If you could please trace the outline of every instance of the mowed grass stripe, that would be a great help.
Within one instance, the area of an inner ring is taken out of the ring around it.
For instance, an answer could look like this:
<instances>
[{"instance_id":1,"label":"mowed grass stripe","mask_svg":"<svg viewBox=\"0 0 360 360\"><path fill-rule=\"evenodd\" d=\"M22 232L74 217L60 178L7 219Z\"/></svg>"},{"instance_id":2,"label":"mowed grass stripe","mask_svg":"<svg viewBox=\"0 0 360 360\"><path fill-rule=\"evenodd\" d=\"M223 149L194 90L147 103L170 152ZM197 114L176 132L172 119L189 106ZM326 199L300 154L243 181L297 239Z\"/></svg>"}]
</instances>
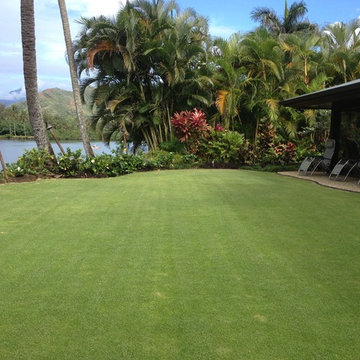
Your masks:
<instances>
[{"instance_id":1,"label":"mowed grass stripe","mask_svg":"<svg viewBox=\"0 0 360 360\"><path fill-rule=\"evenodd\" d=\"M359 341L360 269L359 265L360 195L320 187L314 184L265 173L229 170L187 170L140 173L109 179L39 181L35 183L1 186L0 239L0 358L9 359L319 359L356 359L360 350Z\"/></svg>"}]
</instances>

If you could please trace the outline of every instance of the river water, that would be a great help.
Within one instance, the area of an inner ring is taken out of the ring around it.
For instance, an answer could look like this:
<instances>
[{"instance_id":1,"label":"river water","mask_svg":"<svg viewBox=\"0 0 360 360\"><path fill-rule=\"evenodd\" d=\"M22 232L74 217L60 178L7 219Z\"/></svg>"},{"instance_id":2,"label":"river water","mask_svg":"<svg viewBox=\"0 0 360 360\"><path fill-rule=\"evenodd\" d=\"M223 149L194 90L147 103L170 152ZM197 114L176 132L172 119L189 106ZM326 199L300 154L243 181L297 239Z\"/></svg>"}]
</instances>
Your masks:
<instances>
[{"instance_id":1,"label":"river water","mask_svg":"<svg viewBox=\"0 0 360 360\"><path fill-rule=\"evenodd\" d=\"M29 150L36 147L36 142L29 140L4 140L0 139L0 150L2 153L5 162L8 163L16 162L18 158L23 154L25 150ZM111 151L116 149L117 145L116 143L110 143L110 146L106 146L103 142L99 141L92 141L91 144L94 148L95 155L99 155L103 153L111 154ZM61 145L62 145L64 149L69 148L73 151L81 149L84 154L83 146L82 142L78 141L61 141ZM60 150L56 144L52 142L53 149L56 154L60 153Z\"/></svg>"}]
</instances>

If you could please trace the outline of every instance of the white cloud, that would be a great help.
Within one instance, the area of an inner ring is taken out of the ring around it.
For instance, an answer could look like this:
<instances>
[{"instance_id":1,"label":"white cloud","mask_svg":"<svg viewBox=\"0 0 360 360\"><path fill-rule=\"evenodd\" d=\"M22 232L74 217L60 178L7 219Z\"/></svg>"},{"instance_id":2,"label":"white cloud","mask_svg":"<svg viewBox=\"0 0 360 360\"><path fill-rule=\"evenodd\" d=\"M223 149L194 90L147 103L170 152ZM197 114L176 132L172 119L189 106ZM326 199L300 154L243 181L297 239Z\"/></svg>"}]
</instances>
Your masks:
<instances>
[{"instance_id":1,"label":"white cloud","mask_svg":"<svg viewBox=\"0 0 360 360\"><path fill-rule=\"evenodd\" d=\"M213 36L221 37L224 38L228 38L233 34L237 32L238 31L233 28L225 26L213 25L210 24L209 29L210 34Z\"/></svg>"},{"instance_id":2,"label":"white cloud","mask_svg":"<svg viewBox=\"0 0 360 360\"><path fill-rule=\"evenodd\" d=\"M73 11L81 12L83 16L89 17L90 16L107 15L105 16L115 15L119 10L121 6L125 4L126 0L100 0L102 1L96 0L68 0L66 3L68 10Z\"/></svg>"},{"instance_id":3,"label":"white cloud","mask_svg":"<svg viewBox=\"0 0 360 360\"><path fill-rule=\"evenodd\" d=\"M223 25L224 21L223 22L221 18L213 18L213 17L209 19L209 31L212 36L225 38L225 39L229 38L232 34L237 33L235 32L239 31L229 26Z\"/></svg>"}]
</instances>

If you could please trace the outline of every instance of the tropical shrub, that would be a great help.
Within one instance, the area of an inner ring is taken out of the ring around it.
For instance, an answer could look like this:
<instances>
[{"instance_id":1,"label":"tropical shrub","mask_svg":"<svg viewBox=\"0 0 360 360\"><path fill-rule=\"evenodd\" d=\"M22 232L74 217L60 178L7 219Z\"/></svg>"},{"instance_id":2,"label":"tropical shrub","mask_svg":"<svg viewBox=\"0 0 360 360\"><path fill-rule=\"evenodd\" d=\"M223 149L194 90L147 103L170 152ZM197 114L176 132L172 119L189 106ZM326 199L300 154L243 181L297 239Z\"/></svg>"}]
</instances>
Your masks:
<instances>
[{"instance_id":1,"label":"tropical shrub","mask_svg":"<svg viewBox=\"0 0 360 360\"><path fill-rule=\"evenodd\" d=\"M251 148L249 155L253 164L259 164L263 166L270 164L288 164L297 161L298 157L296 144L292 141L285 142L283 138L277 134L274 125L267 121L260 122L259 132L255 146Z\"/></svg>"},{"instance_id":2,"label":"tropical shrub","mask_svg":"<svg viewBox=\"0 0 360 360\"><path fill-rule=\"evenodd\" d=\"M316 145L310 139L306 138L297 141L296 152L296 157L297 161L301 161L307 156L317 156L321 155L323 149L318 149Z\"/></svg>"},{"instance_id":3,"label":"tropical shrub","mask_svg":"<svg viewBox=\"0 0 360 360\"><path fill-rule=\"evenodd\" d=\"M274 155L276 159L276 154L274 151L276 135L276 131L274 125L267 121L262 121L259 126L259 132L256 140L255 149L255 162L260 161L266 161L267 157Z\"/></svg>"},{"instance_id":4,"label":"tropical shrub","mask_svg":"<svg viewBox=\"0 0 360 360\"><path fill-rule=\"evenodd\" d=\"M207 163L231 165L239 165L244 162L245 152L245 140L243 135L235 131L219 131L211 130L206 138L203 138L199 147L198 156L207 162Z\"/></svg>"},{"instance_id":5,"label":"tropical shrub","mask_svg":"<svg viewBox=\"0 0 360 360\"><path fill-rule=\"evenodd\" d=\"M82 172L83 160L81 153L81 149L77 150L78 151L73 151L67 147L65 155L59 156L57 160L58 162L54 169L54 173L60 174L66 177L73 177L81 175Z\"/></svg>"},{"instance_id":6,"label":"tropical shrub","mask_svg":"<svg viewBox=\"0 0 360 360\"><path fill-rule=\"evenodd\" d=\"M144 169L144 160L142 155L134 155L122 154L115 157L113 157L113 164L115 168L116 170L117 168L116 175L122 175L134 172L140 170Z\"/></svg>"},{"instance_id":7,"label":"tropical shrub","mask_svg":"<svg viewBox=\"0 0 360 360\"><path fill-rule=\"evenodd\" d=\"M55 158L46 151L34 148L30 150L26 150L22 156L18 158L17 162L7 166L8 175L10 176L17 177L25 175L48 175L52 173L52 169L55 162Z\"/></svg>"},{"instance_id":8,"label":"tropical shrub","mask_svg":"<svg viewBox=\"0 0 360 360\"><path fill-rule=\"evenodd\" d=\"M101 175L112 176L116 176L121 174L121 171L119 171L120 166L115 166L115 161L113 161L119 157L104 154L91 158L87 158L83 161L81 169L83 173L87 176L97 176Z\"/></svg>"},{"instance_id":9,"label":"tropical shrub","mask_svg":"<svg viewBox=\"0 0 360 360\"><path fill-rule=\"evenodd\" d=\"M96 156L95 158L85 158L82 165L81 172L86 176L107 176L112 177L131 173L138 170L143 168L143 161L142 157L133 155L121 154L112 155L106 154Z\"/></svg>"},{"instance_id":10,"label":"tropical shrub","mask_svg":"<svg viewBox=\"0 0 360 360\"><path fill-rule=\"evenodd\" d=\"M195 109L191 111L182 111L179 113L175 113L171 119L171 122L180 141L185 144L189 152L193 154L197 152L199 146L202 138L210 131L210 127L207 123L205 113L201 110Z\"/></svg>"},{"instance_id":11,"label":"tropical shrub","mask_svg":"<svg viewBox=\"0 0 360 360\"><path fill-rule=\"evenodd\" d=\"M101 177L105 176L112 177L131 173L136 171L162 169L177 169L195 167L198 163L198 159L196 155L190 154L181 154L159 150L151 151L145 154L132 155L124 154L117 152L113 154L102 154L92 158L81 156L81 150L72 151L68 148L65 155L59 155L56 162L54 157L50 156L45 152L34 149L26 152L16 163L8 165L8 174L12 177L17 177L25 175L56 175L66 177Z\"/></svg>"},{"instance_id":12,"label":"tropical shrub","mask_svg":"<svg viewBox=\"0 0 360 360\"><path fill-rule=\"evenodd\" d=\"M173 139L163 142L159 144L159 149L162 150L169 152L172 152L180 154L186 154L187 152L185 145L182 141L181 143L180 140L176 138L173 138Z\"/></svg>"},{"instance_id":13,"label":"tropical shrub","mask_svg":"<svg viewBox=\"0 0 360 360\"><path fill-rule=\"evenodd\" d=\"M157 169L166 169L170 168L174 157L174 153L170 152L167 152L163 150L155 150L148 152L144 158L143 164L143 168L148 170Z\"/></svg>"},{"instance_id":14,"label":"tropical shrub","mask_svg":"<svg viewBox=\"0 0 360 360\"><path fill-rule=\"evenodd\" d=\"M198 157L193 154L180 154L172 152L167 152L163 150L155 150L149 152L143 156L143 165L142 169L146 170L165 169L178 169L189 168L194 167L198 165Z\"/></svg>"},{"instance_id":15,"label":"tropical shrub","mask_svg":"<svg viewBox=\"0 0 360 360\"><path fill-rule=\"evenodd\" d=\"M171 166L171 168L178 169L185 169L197 167L199 164L198 158L199 157L194 154L179 154L175 153L173 159Z\"/></svg>"},{"instance_id":16,"label":"tropical shrub","mask_svg":"<svg viewBox=\"0 0 360 360\"><path fill-rule=\"evenodd\" d=\"M284 163L287 164L296 160L297 157L296 152L296 144L292 142L288 142L287 144L280 143L275 146L275 152L277 155L279 161Z\"/></svg>"}]
</instances>

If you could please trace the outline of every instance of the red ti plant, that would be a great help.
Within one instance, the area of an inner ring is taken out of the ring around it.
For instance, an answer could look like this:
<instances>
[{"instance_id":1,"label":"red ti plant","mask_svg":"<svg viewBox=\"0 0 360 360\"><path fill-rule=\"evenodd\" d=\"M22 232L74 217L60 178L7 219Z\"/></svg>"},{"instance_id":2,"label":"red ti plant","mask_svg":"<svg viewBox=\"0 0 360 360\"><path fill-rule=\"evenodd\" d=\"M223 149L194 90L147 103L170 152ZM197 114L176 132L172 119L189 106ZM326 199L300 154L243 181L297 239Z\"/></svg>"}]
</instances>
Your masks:
<instances>
[{"instance_id":1,"label":"red ti plant","mask_svg":"<svg viewBox=\"0 0 360 360\"><path fill-rule=\"evenodd\" d=\"M192 111L183 111L179 113L175 113L173 117L171 118L171 122L175 129L176 134L181 142L185 143L188 149L192 153L196 153L200 143L200 139L207 135L210 130L210 126L208 125L206 120L206 116L204 112L200 110L195 109Z\"/></svg>"},{"instance_id":2,"label":"red ti plant","mask_svg":"<svg viewBox=\"0 0 360 360\"><path fill-rule=\"evenodd\" d=\"M223 132L225 130L223 126L222 125L218 123L217 125L216 123L214 130L217 132Z\"/></svg>"},{"instance_id":3,"label":"red ti plant","mask_svg":"<svg viewBox=\"0 0 360 360\"><path fill-rule=\"evenodd\" d=\"M296 157L296 144L292 142L288 142L287 144L279 144L274 148L278 158L286 163L289 163L290 161L294 161Z\"/></svg>"}]
</instances>

